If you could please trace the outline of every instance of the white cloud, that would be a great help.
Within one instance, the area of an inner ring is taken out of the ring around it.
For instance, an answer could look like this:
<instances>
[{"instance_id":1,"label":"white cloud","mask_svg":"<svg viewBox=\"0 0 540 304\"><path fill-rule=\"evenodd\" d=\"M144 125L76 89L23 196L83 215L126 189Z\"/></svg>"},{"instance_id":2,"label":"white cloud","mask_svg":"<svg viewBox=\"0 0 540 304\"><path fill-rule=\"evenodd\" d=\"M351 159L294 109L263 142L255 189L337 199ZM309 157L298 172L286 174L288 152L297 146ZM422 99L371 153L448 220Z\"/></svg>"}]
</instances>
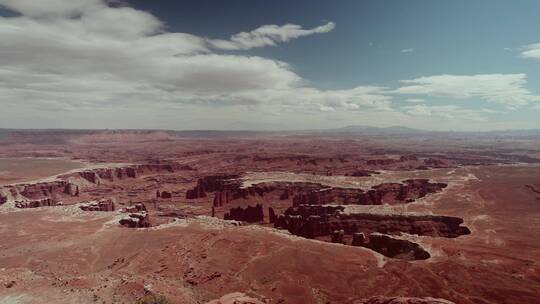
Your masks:
<instances>
[{"instance_id":1,"label":"white cloud","mask_svg":"<svg viewBox=\"0 0 540 304\"><path fill-rule=\"evenodd\" d=\"M94 10L104 9L105 3L100 0L48 0L44 1L28 0L1 0L0 5L26 16L36 17L53 16L75 16Z\"/></svg>"},{"instance_id":2,"label":"white cloud","mask_svg":"<svg viewBox=\"0 0 540 304\"><path fill-rule=\"evenodd\" d=\"M314 125L334 127L362 122L381 126L410 123L412 114L419 123L423 118L456 117L478 121L489 113L457 108L439 108L419 104L424 100L420 98L409 98L410 107L397 108L392 102L392 93L420 94L436 96L479 97L493 102L508 96L518 101L532 102L535 97L525 88L526 80L523 74L512 82L481 81L491 84L478 85L477 79L449 79L456 82L448 88L444 88L444 79L423 78L405 81L406 85L395 91L387 87L363 85L341 90L323 90L312 87L285 62L262 57L216 52L222 50L241 50L274 45L302 37L330 32L335 26L332 22L307 30L297 25L266 25L249 32L232 35L229 39L214 39L178 32L168 32L163 22L146 12L127 7L112 7L102 0L0 0L0 5L17 12L21 15L0 18L0 127L104 127L217 128L240 121L247 121L253 125L258 123L273 124L278 128L307 128Z\"/></svg>"},{"instance_id":3,"label":"white cloud","mask_svg":"<svg viewBox=\"0 0 540 304\"><path fill-rule=\"evenodd\" d=\"M492 112L488 109L481 109L479 110L462 108L462 107L454 105L444 105L436 106L421 104L410 106L405 106L404 108L408 114L415 116L427 116L434 117L451 120L460 121L467 121L484 122L489 120L485 114Z\"/></svg>"},{"instance_id":4,"label":"white cloud","mask_svg":"<svg viewBox=\"0 0 540 304\"><path fill-rule=\"evenodd\" d=\"M327 33L331 31L335 28L335 23L329 22L326 24L310 29L303 29L301 26L293 24L287 24L282 26L274 25L265 25L249 32L242 32L231 36L229 40L216 39L208 41L214 48L230 50L248 49L269 46L275 46L280 42L287 42L294 39L315 34Z\"/></svg>"},{"instance_id":5,"label":"white cloud","mask_svg":"<svg viewBox=\"0 0 540 304\"><path fill-rule=\"evenodd\" d=\"M250 32L233 35L230 40L214 40L185 33L166 32L164 24L151 14L128 7L111 7L102 1L65 0L43 1L0 0L0 5L19 12L20 16L0 17L0 103L4 107L0 113L0 121L10 121L16 117L23 119L39 116L41 120L60 122L57 118L60 112L67 117L82 117L94 112L96 121L100 117L110 117L117 113L166 115L193 106L209 109L213 107L256 107L263 113L297 112L312 113L339 111L389 111L391 102L386 87L360 86L345 90L321 90L306 86L306 81L296 74L287 63L262 57L214 53L214 49L243 49L273 45L299 37L331 31L335 25L331 22L312 29L305 29L296 25L267 25ZM26 122L32 124L34 119Z\"/></svg>"},{"instance_id":6,"label":"white cloud","mask_svg":"<svg viewBox=\"0 0 540 304\"><path fill-rule=\"evenodd\" d=\"M411 103L422 103L426 100L419 98L408 98L410 99L406 99L405 101Z\"/></svg>"},{"instance_id":7,"label":"white cloud","mask_svg":"<svg viewBox=\"0 0 540 304\"><path fill-rule=\"evenodd\" d=\"M537 44L532 44L524 47L524 49L521 54L522 54L523 57L527 58L536 59L540 60L540 43L535 43Z\"/></svg>"},{"instance_id":8,"label":"white cloud","mask_svg":"<svg viewBox=\"0 0 540 304\"><path fill-rule=\"evenodd\" d=\"M400 82L406 85L399 88L394 92L401 94L412 94L463 99L470 98L479 98L489 102L503 104L512 107L519 107L534 102L540 101L540 96L534 95L526 88L527 82L527 76L524 74L482 74L478 75L441 75L422 77L411 80L403 80Z\"/></svg>"},{"instance_id":9,"label":"white cloud","mask_svg":"<svg viewBox=\"0 0 540 304\"><path fill-rule=\"evenodd\" d=\"M414 51L414 49L412 48L405 48L407 49L403 49L399 52L404 53L410 53Z\"/></svg>"}]
</instances>

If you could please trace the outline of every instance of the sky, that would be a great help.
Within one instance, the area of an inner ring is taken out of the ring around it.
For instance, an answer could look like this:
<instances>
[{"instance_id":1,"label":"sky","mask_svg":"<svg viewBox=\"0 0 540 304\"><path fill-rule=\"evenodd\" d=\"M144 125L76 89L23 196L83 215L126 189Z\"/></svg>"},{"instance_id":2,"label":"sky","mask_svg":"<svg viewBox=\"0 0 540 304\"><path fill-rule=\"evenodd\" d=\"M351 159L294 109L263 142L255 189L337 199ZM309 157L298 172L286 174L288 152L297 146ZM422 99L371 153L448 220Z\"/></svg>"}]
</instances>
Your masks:
<instances>
[{"instance_id":1,"label":"sky","mask_svg":"<svg viewBox=\"0 0 540 304\"><path fill-rule=\"evenodd\" d=\"M431 130L471 131L540 128L540 1L464 0L447 1L413 0L406 1L376 0L307 1L289 0L180 1L176 0L0 0L0 128L155 129L193 130L277 130L337 128L352 125L383 127L402 126Z\"/></svg>"}]
</instances>

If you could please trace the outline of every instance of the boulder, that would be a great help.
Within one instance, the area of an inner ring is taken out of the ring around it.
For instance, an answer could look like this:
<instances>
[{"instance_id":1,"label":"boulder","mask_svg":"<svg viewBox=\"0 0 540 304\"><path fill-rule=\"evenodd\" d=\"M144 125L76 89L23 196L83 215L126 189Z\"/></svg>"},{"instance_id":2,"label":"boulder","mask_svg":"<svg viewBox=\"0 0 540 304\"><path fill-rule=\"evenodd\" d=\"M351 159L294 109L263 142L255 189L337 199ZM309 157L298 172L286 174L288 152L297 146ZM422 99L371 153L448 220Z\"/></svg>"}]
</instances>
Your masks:
<instances>
[{"instance_id":1,"label":"boulder","mask_svg":"<svg viewBox=\"0 0 540 304\"><path fill-rule=\"evenodd\" d=\"M130 228L146 228L151 226L148 213L143 211L142 212L136 213L131 213L126 217L122 218L119 222L122 226Z\"/></svg>"}]
</instances>

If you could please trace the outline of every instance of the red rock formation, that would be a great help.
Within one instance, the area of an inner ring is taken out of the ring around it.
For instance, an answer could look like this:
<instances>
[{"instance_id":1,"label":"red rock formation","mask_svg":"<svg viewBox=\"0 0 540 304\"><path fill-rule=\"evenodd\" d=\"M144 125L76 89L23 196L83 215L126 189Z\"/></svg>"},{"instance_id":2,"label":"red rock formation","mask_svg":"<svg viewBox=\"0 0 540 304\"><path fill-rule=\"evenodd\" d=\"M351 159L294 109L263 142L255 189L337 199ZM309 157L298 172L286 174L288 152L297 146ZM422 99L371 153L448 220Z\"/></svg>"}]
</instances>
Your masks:
<instances>
[{"instance_id":1,"label":"red rock formation","mask_svg":"<svg viewBox=\"0 0 540 304\"><path fill-rule=\"evenodd\" d=\"M275 222L277 217L275 212L273 208L271 207L268 208L269 214L269 221L270 223L274 223Z\"/></svg>"},{"instance_id":2,"label":"red rock formation","mask_svg":"<svg viewBox=\"0 0 540 304\"><path fill-rule=\"evenodd\" d=\"M372 166L381 166L393 164L397 161L393 159L371 159L366 161L366 164Z\"/></svg>"},{"instance_id":3,"label":"red rock formation","mask_svg":"<svg viewBox=\"0 0 540 304\"><path fill-rule=\"evenodd\" d=\"M431 158L426 158L428 159L424 159L424 163L426 166L433 167L446 167L449 165L444 161L439 159Z\"/></svg>"},{"instance_id":4,"label":"red rock formation","mask_svg":"<svg viewBox=\"0 0 540 304\"><path fill-rule=\"evenodd\" d=\"M186 191L186 199L194 199L206 197L206 192L210 192L221 191L229 189L239 189L241 182L236 179L240 176L234 175L220 174L222 175L217 175L207 176L202 178L198 180L197 185L193 189Z\"/></svg>"},{"instance_id":5,"label":"red rock formation","mask_svg":"<svg viewBox=\"0 0 540 304\"><path fill-rule=\"evenodd\" d=\"M202 198L206 197L206 194L202 186L197 185L192 189L187 191L186 194L186 199L195 199Z\"/></svg>"},{"instance_id":6,"label":"red rock formation","mask_svg":"<svg viewBox=\"0 0 540 304\"><path fill-rule=\"evenodd\" d=\"M418 157L414 155L404 155L400 157L400 162L413 161L418 161Z\"/></svg>"},{"instance_id":7,"label":"red rock formation","mask_svg":"<svg viewBox=\"0 0 540 304\"><path fill-rule=\"evenodd\" d=\"M32 184L28 184L18 185L15 187L22 187L22 190L20 190L20 194L25 197L31 199L35 199L46 198L51 197L57 194L66 194L74 196L78 195L79 191L77 186L66 181L58 180L59 181L45 182Z\"/></svg>"},{"instance_id":8,"label":"red rock formation","mask_svg":"<svg viewBox=\"0 0 540 304\"><path fill-rule=\"evenodd\" d=\"M101 179L111 181L118 179L135 178L139 176L154 172L173 172L181 170L194 170L191 167L174 163L150 163L148 164L132 165L124 167L110 168L98 168L61 176L63 178L77 175L85 179L94 184L98 184Z\"/></svg>"},{"instance_id":9,"label":"red rock formation","mask_svg":"<svg viewBox=\"0 0 540 304\"><path fill-rule=\"evenodd\" d=\"M0 194L0 205L1 205L7 202L8 199L6 195L5 197L1 192Z\"/></svg>"},{"instance_id":10,"label":"red rock formation","mask_svg":"<svg viewBox=\"0 0 540 304\"><path fill-rule=\"evenodd\" d=\"M331 238L331 242L334 243L343 243L344 231L345 230L336 230L332 233Z\"/></svg>"},{"instance_id":11,"label":"red rock formation","mask_svg":"<svg viewBox=\"0 0 540 304\"><path fill-rule=\"evenodd\" d=\"M162 192L161 193L161 198L164 199L170 199L172 198L172 194L170 192L164 191Z\"/></svg>"},{"instance_id":12,"label":"red rock formation","mask_svg":"<svg viewBox=\"0 0 540 304\"><path fill-rule=\"evenodd\" d=\"M344 230L345 234L351 235L357 232L365 232L367 233L376 232L388 234L397 234L402 232L411 234L453 238L462 235L470 234L470 230L466 227L460 225L464 222L461 218L445 216L421 215L396 215L362 213L356 214L345 214L341 212L343 207L339 206L303 206L289 208L285 213L277 218L274 224L276 228L281 228L286 229L293 234L309 238L324 236L329 236L333 231L340 230Z\"/></svg>"},{"instance_id":13,"label":"red rock formation","mask_svg":"<svg viewBox=\"0 0 540 304\"><path fill-rule=\"evenodd\" d=\"M138 203L132 206L129 206L125 208L124 208L123 212L132 213L146 212L147 211L146 206L142 203Z\"/></svg>"},{"instance_id":14,"label":"red rock formation","mask_svg":"<svg viewBox=\"0 0 540 304\"><path fill-rule=\"evenodd\" d=\"M233 195L227 190L223 191L216 192L213 202L213 206L215 207L222 206L229 203L232 199Z\"/></svg>"},{"instance_id":15,"label":"red rock formation","mask_svg":"<svg viewBox=\"0 0 540 304\"><path fill-rule=\"evenodd\" d=\"M378 172L369 170L356 170L348 174L346 174L346 176L361 177L366 177L370 176L374 174L378 174Z\"/></svg>"},{"instance_id":16,"label":"red rock formation","mask_svg":"<svg viewBox=\"0 0 540 304\"><path fill-rule=\"evenodd\" d=\"M306 191L300 190L293 198L293 206L305 204L315 205L334 204L351 204L372 205L402 203L412 202L416 199L424 197L429 194L439 192L448 185L441 183L431 183L426 179L413 179L406 180L402 183L385 183L372 187L372 189L366 192L360 189L346 188L327 188L311 189Z\"/></svg>"},{"instance_id":17,"label":"red rock formation","mask_svg":"<svg viewBox=\"0 0 540 304\"><path fill-rule=\"evenodd\" d=\"M98 211L111 212L115 210L115 206L113 201L109 199L103 199L98 202L91 202L81 205L80 208L81 209L85 211Z\"/></svg>"},{"instance_id":18,"label":"red rock formation","mask_svg":"<svg viewBox=\"0 0 540 304\"><path fill-rule=\"evenodd\" d=\"M43 199L34 200L28 201L19 201L14 204L18 208L34 208L50 206L56 206L57 204L58 203L49 198L45 198Z\"/></svg>"},{"instance_id":19,"label":"red rock formation","mask_svg":"<svg viewBox=\"0 0 540 304\"><path fill-rule=\"evenodd\" d=\"M279 198L280 200L284 200L289 199L289 197L293 194L291 190L287 189L284 189L282 193Z\"/></svg>"},{"instance_id":20,"label":"red rock formation","mask_svg":"<svg viewBox=\"0 0 540 304\"><path fill-rule=\"evenodd\" d=\"M148 213L143 211L144 212L134 213L130 213L127 217L123 218L119 221L120 225L130 228L144 228L151 227L151 226Z\"/></svg>"},{"instance_id":21,"label":"red rock formation","mask_svg":"<svg viewBox=\"0 0 540 304\"><path fill-rule=\"evenodd\" d=\"M455 304L455 303L444 299L440 299L428 297L423 298L401 297L389 297L380 296L376 297L373 297L369 299L361 300L354 301L353 304Z\"/></svg>"},{"instance_id":22,"label":"red rock formation","mask_svg":"<svg viewBox=\"0 0 540 304\"><path fill-rule=\"evenodd\" d=\"M245 209L241 207L233 208L230 209L229 213L226 213L224 217L225 220L234 220L248 222L252 223L264 221L264 217L263 208L261 204L257 204L257 205L253 207L248 205Z\"/></svg>"},{"instance_id":23,"label":"red rock formation","mask_svg":"<svg viewBox=\"0 0 540 304\"><path fill-rule=\"evenodd\" d=\"M424 260L430 258L430 254L417 244L408 240L396 239L386 235L372 233L366 238L364 234L363 237L355 236L351 245L368 248L390 258L396 258L406 260Z\"/></svg>"}]
</instances>

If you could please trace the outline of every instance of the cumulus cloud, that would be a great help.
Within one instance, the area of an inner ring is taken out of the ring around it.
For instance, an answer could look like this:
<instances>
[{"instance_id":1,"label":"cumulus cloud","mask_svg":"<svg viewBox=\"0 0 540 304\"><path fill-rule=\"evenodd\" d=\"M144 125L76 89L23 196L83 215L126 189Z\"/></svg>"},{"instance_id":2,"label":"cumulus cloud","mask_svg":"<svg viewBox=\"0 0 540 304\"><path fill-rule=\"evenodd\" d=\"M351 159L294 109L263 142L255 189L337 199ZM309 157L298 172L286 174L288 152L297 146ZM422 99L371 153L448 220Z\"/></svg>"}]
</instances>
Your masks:
<instances>
[{"instance_id":1,"label":"cumulus cloud","mask_svg":"<svg viewBox=\"0 0 540 304\"><path fill-rule=\"evenodd\" d=\"M468 98L479 98L489 102L503 104L512 107L518 107L526 105L532 102L536 102L540 101L540 96L534 95L526 88L527 82L527 74L480 74L478 75L441 75L422 77L410 80L402 80L403 86L394 91L401 94L412 94L463 99Z\"/></svg>"},{"instance_id":2,"label":"cumulus cloud","mask_svg":"<svg viewBox=\"0 0 540 304\"><path fill-rule=\"evenodd\" d=\"M490 113L457 108L439 108L423 105L424 98L408 98L409 107L397 108L392 99L395 93L464 98L479 97L488 101L522 105L538 98L526 89L526 76L521 74L512 75L436 76L405 81L398 90L374 85L362 85L340 90L324 90L312 87L285 62L268 58L221 51L231 51L273 46L306 36L327 33L336 27L332 22L313 28L304 28L298 25L265 25L249 32L235 34L227 39L215 39L179 32L167 31L166 25L152 14L110 1L100 0L0 0L0 6L17 14L0 18L0 126L49 127L86 127L96 122L96 127L181 127L218 128L226 120L235 122L240 115L248 116L251 123L279 121L278 128L284 128L282 122L304 128L313 123L338 126L346 120L348 125L360 120L382 125L407 122L410 117L455 117L459 115L473 119ZM90 123L81 125L82 119ZM144 119L150 115L155 119Z\"/></svg>"},{"instance_id":3,"label":"cumulus cloud","mask_svg":"<svg viewBox=\"0 0 540 304\"><path fill-rule=\"evenodd\" d=\"M327 33L331 31L335 28L335 22L327 22L329 23L310 29L303 29L301 26L293 24L287 24L282 26L274 25L265 25L249 32L242 32L231 36L229 40L216 39L208 41L214 48L230 50L248 49L269 46L275 46L280 42L287 42L294 39L315 34Z\"/></svg>"},{"instance_id":4,"label":"cumulus cloud","mask_svg":"<svg viewBox=\"0 0 540 304\"><path fill-rule=\"evenodd\" d=\"M75 16L94 10L104 9L105 3L100 0L49 0L45 1L25 0L0 0L0 5L26 16L36 17L53 16Z\"/></svg>"},{"instance_id":5,"label":"cumulus cloud","mask_svg":"<svg viewBox=\"0 0 540 304\"><path fill-rule=\"evenodd\" d=\"M67 109L94 105L105 106L130 100L134 103L145 100L150 103L166 102L240 104L260 104L266 102L280 103L285 101L279 97L285 95L295 100L295 93L310 89L302 86L303 80L284 62L256 56L215 54L214 49L246 49L254 47L270 46L296 38L330 31L336 26L332 22L310 29L291 24L282 26L266 25L249 32L236 34L229 40L214 40L185 33L166 32L161 21L149 13L125 6L113 6L102 0L52 0L44 1L22 0L0 0L0 5L21 15L0 18L0 102L13 105L20 102L45 104ZM262 90L274 93L269 97L261 98ZM326 93L322 94L335 94L337 99L340 93Z\"/></svg>"},{"instance_id":6,"label":"cumulus cloud","mask_svg":"<svg viewBox=\"0 0 540 304\"><path fill-rule=\"evenodd\" d=\"M540 43L535 43L537 44L532 44L524 47L524 48L521 54L523 57L528 58L540 60Z\"/></svg>"}]
</instances>

